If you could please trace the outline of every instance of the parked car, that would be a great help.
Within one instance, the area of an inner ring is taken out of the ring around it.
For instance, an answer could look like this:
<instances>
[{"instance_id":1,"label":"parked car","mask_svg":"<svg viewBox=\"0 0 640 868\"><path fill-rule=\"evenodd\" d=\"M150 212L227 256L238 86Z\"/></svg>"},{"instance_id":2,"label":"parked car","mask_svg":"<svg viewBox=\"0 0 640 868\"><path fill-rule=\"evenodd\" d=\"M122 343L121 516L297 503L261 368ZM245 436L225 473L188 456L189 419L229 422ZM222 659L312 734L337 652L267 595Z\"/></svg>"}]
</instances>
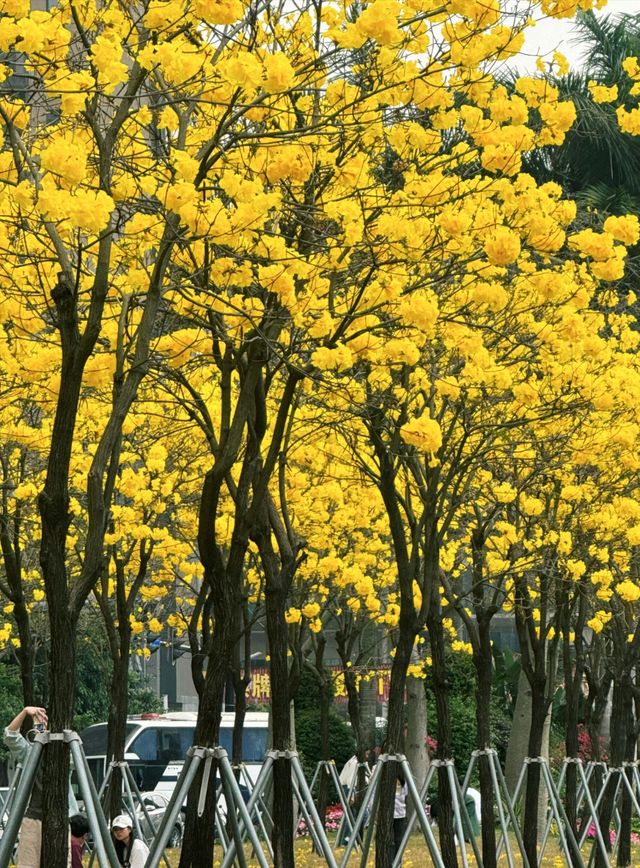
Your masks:
<instances>
[{"instance_id":1,"label":"parked car","mask_svg":"<svg viewBox=\"0 0 640 868\"><path fill-rule=\"evenodd\" d=\"M151 823L151 829L141 805L137 805L136 811L142 832L147 840L153 839L166 812L168 805L168 799L156 792L142 792L142 796L147 814ZM173 849L181 846L184 828L184 816L182 810L175 819L171 834L167 846Z\"/></svg>"}]
</instances>

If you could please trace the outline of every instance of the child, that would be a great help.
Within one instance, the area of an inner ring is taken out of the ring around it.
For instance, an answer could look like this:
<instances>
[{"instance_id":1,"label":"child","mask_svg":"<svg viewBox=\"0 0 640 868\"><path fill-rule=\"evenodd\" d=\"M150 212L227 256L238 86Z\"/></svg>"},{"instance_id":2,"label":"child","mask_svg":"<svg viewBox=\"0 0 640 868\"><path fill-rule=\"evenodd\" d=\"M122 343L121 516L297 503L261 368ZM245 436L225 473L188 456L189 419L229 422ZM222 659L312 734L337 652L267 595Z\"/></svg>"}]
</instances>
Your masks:
<instances>
[{"instance_id":1,"label":"child","mask_svg":"<svg viewBox=\"0 0 640 868\"><path fill-rule=\"evenodd\" d=\"M82 868L82 857L83 847L88 835L89 829L87 818L81 814L75 814L70 819L71 845L71 868Z\"/></svg>"}]
</instances>

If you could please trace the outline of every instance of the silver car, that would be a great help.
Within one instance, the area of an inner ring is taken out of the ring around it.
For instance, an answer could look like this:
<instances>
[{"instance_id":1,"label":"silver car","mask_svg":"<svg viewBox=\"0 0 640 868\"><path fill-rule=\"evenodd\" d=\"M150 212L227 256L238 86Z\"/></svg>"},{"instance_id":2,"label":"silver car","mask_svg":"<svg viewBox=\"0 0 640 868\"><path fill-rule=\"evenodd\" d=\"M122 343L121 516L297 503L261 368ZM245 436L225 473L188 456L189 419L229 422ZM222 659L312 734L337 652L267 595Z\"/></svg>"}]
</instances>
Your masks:
<instances>
[{"instance_id":1,"label":"silver car","mask_svg":"<svg viewBox=\"0 0 640 868\"><path fill-rule=\"evenodd\" d=\"M159 793L151 792L144 792L140 794L143 799L145 812L140 804L136 804L136 813L142 833L147 841L151 840L155 835L165 815L168 805L168 799ZM167 846L172 849L179 848L182 844L184 820L184 816L181 811L175 819Z\"/></svg>"}]
</instances>

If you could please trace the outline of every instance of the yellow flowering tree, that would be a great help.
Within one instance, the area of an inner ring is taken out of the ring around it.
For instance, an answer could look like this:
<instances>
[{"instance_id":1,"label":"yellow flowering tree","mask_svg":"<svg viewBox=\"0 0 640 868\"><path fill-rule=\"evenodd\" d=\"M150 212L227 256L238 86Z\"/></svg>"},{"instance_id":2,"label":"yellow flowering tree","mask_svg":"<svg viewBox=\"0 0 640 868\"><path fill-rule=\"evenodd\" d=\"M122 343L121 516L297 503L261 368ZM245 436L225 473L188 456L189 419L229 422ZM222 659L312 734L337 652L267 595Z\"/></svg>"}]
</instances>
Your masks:
<instances>
[{"instance_id":1,"label":"yellow flowering tree","mask_svg":"<svg viewBox=\"0 0 640 868\"><path fill-rule=\"evenodd\" d=\"M446 275L433 269L427 278L415 264L408 274L430 288L411 291L411 282L396 290L394 326L378 341L345 333L340 343L312 356L330 384L333 412L343 417L345 435L370 479L377 481L389 518L398 575L400 638L394 654L389 731L390 750L400 743L405 675L415 640L425 621L429 629L435 682L446 683L440 592L441 547L447 542L457 510L476 487L482 467L511 460L520 432L539 428L541 437L568 436L577 410L601 406L600 377L607 368L612 379L624 375L607 346L607 320L590 308L594 300L607 304L608 282L620 275L616 264L624 262L625 248L613 224L601 232L581 233L570 230L576 211L553 183L539 187L515 168L513 178L477 172L468 183L456 187L455 214L441 201L435 211L431 255L439 242L448 255ZM488 97L488 108L468 105L462 113L467 135L475 140L484 160L493 140L486 135L501 114ZM509 479L498 473L484 496L505 505L517 496ZM546 133L558 142L571 111L544 109L552 129ZM444 688L439 694L439 749L448 751L447 703ZM521 85L532 106L540 109L542 96L534 80ZM447 858L455 859L446 809L442 821ZM396 265L384 284L378 276L379 289L389 294L403 266ZM529 853L535 848L536 821L528 813ZM533 774L527 811L538 811ZM383 820L377 847L382 854L386 848ZM584 346L584 358L576 355L576 346ZM442 804L448 802L443 781ZM532 740L542 737L537 725ZM529 457L523 447L523 467Z\"/></svg>"},{"instance_id":2,"label":"yellow flowering tree","mask_svg":"<svg viewBox=\"0 0 640 868\"><path fill-rule=\"evenodd\" d=\"M505 406L511 389L535 386L534 349L565 349L590 299L587 267L556 262L574 213L555 186L540 187L520 172L522 152L561 141L574 116L572 106L525 77L516 96L506 96L487 71L492 63L512 56L523 45L518 21L503 19L500 1L455 0L443 10L440 0L374 0L354 18L339 4L276 8L231 0L151 0L139 6L93 0L63 0L49 12L30 12L27 0L2 0L1 50L20 53L28 72L29 94L4 89L0 104L5 136L0 158L2 195L0 288L3 320L28 323L16 339L18 358L26 358L38 339L39 400L52 414L45 483L39 499L42 523L41 561L52 633L52 726L70 726L74 666L67 647L83 603L106 569L105 542L127 415L152 360L176 371L177 421L201 427L210 456L201 494L197 538L204 576L195 605L211 638L197 737L206 745L216 739L222 682L232 653L236 609L250 540L256 544L264 579L274 705L274 747L289 747L287 631L288 597L304 546L287 514L286 497L268 488L277 469L283 478L303 381L311 380L338 417L350 414L370 478L379 486L389 516L399 578L399 642L394 661L390 749L399 748L403 680L416 633L429 613L438 632L438 492L460 493L487 432L507 427L506 410L468 430L464 399L490 391ZM66 753L54 744L45 781L45 863L53 868L66 864ZM291 779L288 762L275 763L274 862L293 866ZM201 818L191 797L181 867L210 865L214 830L212 787ZM82 565L70 572L67 556L73 529L68 479L80 451L88 461ZM606 236L575 239L604 281L618 270L623 248ZM392 782L386 774L376 858L379 866L390 864ZM87 442L78 440L77 418L106 387L114 386ZM591 0L543 1L546 12L563 16L591 6ZM444 452L458 447L463 472L448 480ZM412 586L420 560L427 566L420 596ZM221 528L221 506L228 503L232 522ZM444 849L455 862L452 834ZM395 483L411 492L405 505Z\"/></svg>"},{"instance_id":3,"label":"yellow flowering tree","mask_svg":"<svg viewBox=\"0 0 640 868\"><path fill-rule=\"evenodd\" d=\"M362 764L375 744L375 719L363 713L360 685L376 677L374 661L380 657L382 645L397 624L394 583L387 527L378 493L365 478L354 472L349 456L331 427L318 425L317 407L302 405L297 426L298 438L288 457L287 498L289 516L306 542L306 559L299 567L291 593L292 605L288 611L292 657L299 671L305 666L312 669L326 700L320 707L320 733L325 759L329 759L329 704L333 686L346 697L349 718L356 745L356 755ZM325 669L326 630L334 631L337 653L343 666L339 678ZM324 780L317 794L320 813L326 808L328 789ZM358 799L363 795L365 779L358 788Z\"/></svg>"},{"instance_id":4,"label":"yellow flowering tree","mask_svg":"<svg viewBox=\"0 0 640 868\"><path fill-rule=\"evenodd\" d=\"M447 131L458 126L453 93L469 93L470 110L488 94L464 60L467 49L475 65L488 58L509 56L522 43L518 34L501 24L498 4L487 12L479 3L456 10L450 22L432 2L417 10L386 2L373 3L354 23L338 8L305 8L304 14L256 15L239 5L212 11L198 3L153 3L143 24L161 36L138 55L143 68L156 64L171 82L180 63L199 71L189 42L181 52L166 46L163 34L179 32L190 15L205 22L189 36L200 41L202 73L192 88L200 94L206 78L206 105L171 103L161 120L184 134L183 154L175 155L176 175L166 192L166 205L179 216L184 242L181 258L184 280L172 300L179 315L200 320L210 337L213 358L220 371L220 437L212 440L213 467L205 480L198 544L213 605L219 605L212 637L222 644L206 674L211 686L202 713L202 735L215 734L215 711L230 644L226 629L250 535L257 543L264 573L273 696L275 747L288 745L286 626L287 597L301 544L287 522L283 498L280 517L265 494L303 377L315 371L345 370L386 332L389 315L429 324L436 313L431 292L424 288L427 271L420 267L425 247L453 255L468 233L468 214L458 221L454 202L476 194L478 205L484 196L482 182L465 182L465 168L481 147L497 172L496 138L512 118L501 119L489 130L471 110L467 122L478 143L446 148ZM489 209L476 211L478 251L486 247L497 266L518 256L519 236ZM292 862L290 782L285 760L276 762L276 862ZM206 814L197 821L194 802L189 809L182 865L208 859L213 832ZM229 491L238 511L228 552L212 529L223 488ZM451 89L444 86L449 55L436 46L425 59L431 19L446 26L453 62L461 67ZM388 145L404 167L402 189L391 197L384 174L375 172ZM387 343L388 359L415 358L415 349L403 338ZM517 151L535 143L514 133L504 162L517 164ZM570 113L549 111L545 131L560 130ZM413 110L433 115L433 128L409 119ZM372 49L345 63L343 51L366 45ZM386 108L395 104L408 107L395 121ZM452 205L439 224L435 216L446 201ZM234 21L232 41L220 25ZM444 260L438 268L439 280L449 272ZM344 70L357 66L353 80ZM237 477L230 475L241 456Z\"/></svg>"},{"instance_id":5,"label":"yellow flowering tree","mask_svg":"<svg viewBox=\"0 0 640 868\"><path fill-rule=\"evenodd\" d=\"M0 243L3 252L0 278L2 324L21 379L29 384L31 401L52 421L41 426L36 417L29 426L39 431L46 470L38 499L41 526L40 565L46 595L51 638L50 713L51 728L59 732L72 726L75 634L80 611L106 566L104 543L125 418L148 366L151 345L158 333L161 301L169 282L171 255L177 241L178 219L162 194L173 172L155 135L161 127L160 112L151 109L161 93L171 101L183 92L184 76L172 75L160 81L142 52L147 43L137 9L124 10L114 3L62 2L48 12L30 10L28 2L5 2L1 6L0 38L3 54L0 108L3 129ZM47 750L44 784L45 827L43 860L53 868L66 866L68 747L56 741ZM86 529L81 538L74 528L78 511L69 491L73 465L79 454L88 466L81 482L84 494L78 506ZM86 440L78 440L78 420L94 395L107 385L111 387ZM19 57L25 76L13 76L12 58ZM168 33L165 44L180 43L185 56L187 43ZM77 542L83 550L76 567L70 555ZM150 225L156 228L152 243L145 247Z\"/></svg>"},{"instance_id":6,"label":"yellow flowering tree","mask_svg":"<svg viewBox=\"0 0 640 868\"><path fill-rule=\"evenodd\" d=\"M145 636L167 633L167 617L174 616L182 582L186 580L185 561L194 560L193 543L184 543L194 538L195 518L192 502L199 455L189 452L190 441L183 433L178 441L171 423L151 422L162 417L158 411L161 406L152 393L141 396L134 406L134 413L144 424L123 435L122 449L116 474L109 526L105 539L105 566L93 592L105 628L112 665L109 695L107 762L123 760L128 708L128 673L134 642L139 645L135 652L145 656L151 653L147 645L140 647ZM114 765L109 792L110 814L117 813L121 808L122 783L120 768Z\"/></svg>"}]
</instances>

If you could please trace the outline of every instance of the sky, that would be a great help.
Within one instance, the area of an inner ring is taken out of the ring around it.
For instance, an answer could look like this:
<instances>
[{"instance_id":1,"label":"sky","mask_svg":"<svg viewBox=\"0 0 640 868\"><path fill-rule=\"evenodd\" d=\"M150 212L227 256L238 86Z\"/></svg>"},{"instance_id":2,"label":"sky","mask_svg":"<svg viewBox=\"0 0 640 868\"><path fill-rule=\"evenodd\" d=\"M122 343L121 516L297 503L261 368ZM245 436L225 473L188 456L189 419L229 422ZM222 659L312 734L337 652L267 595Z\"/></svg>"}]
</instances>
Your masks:
<instances>
[{"instance_id":1,"label":"sky","mask_svg":"<svg viewBox=\"0 0 640 868\"><path fill-rule=\"evenodd\" d=\"M554 51L558 50L566 56L572 66L579 64L582 53L580 45L576 41L576 34L572 32L572 26L570 22L556 19L543 18L536 23L535 27L528 28L522 55L514 65L521 71L532 71L535 67L535 60L538 55L548 55L550 60ZM609 0L607 6L596 15L627 13L631 14L640 13L640 0Z\"/></svg>"}]
</instances>

